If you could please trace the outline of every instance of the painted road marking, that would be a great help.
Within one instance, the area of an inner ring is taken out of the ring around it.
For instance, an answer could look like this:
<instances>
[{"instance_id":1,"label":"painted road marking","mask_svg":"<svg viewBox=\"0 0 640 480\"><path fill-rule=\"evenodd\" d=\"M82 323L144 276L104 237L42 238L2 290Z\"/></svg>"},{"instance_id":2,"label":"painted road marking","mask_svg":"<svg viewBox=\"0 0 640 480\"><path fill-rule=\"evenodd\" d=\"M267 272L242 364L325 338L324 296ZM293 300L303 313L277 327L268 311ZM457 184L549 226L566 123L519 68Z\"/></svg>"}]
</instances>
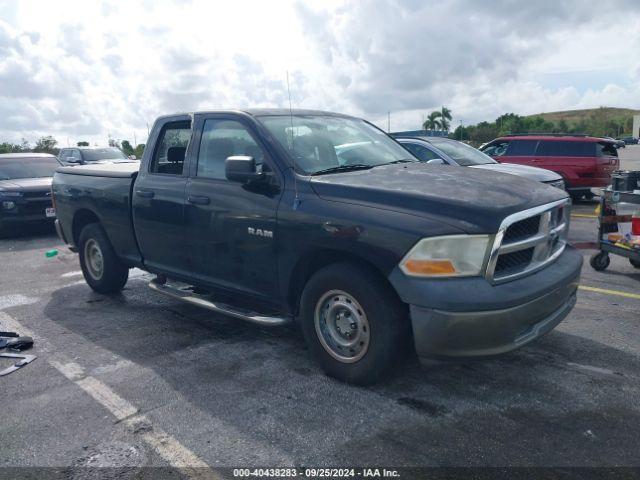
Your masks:
<instances>
[{"instance_id":1,"label":"painted road marking","mask_svg":"<svg viewBox=\"0 0 640 480\"><path fill-rule=\"evenodd\" d=\"M29 297L19 294L10 294L8 295L0 296L0 310L5 309L23 305L27 305L37 303L39 299L37 298Z\"/></svg>"},{"instance_id":2,"label":"painted road marking","mask_svg":"<svg viewBox=\"0 0 640 480\"><path fill-rule=\"evenodd\" d=\"M571 216L573 218L598 218L598 216L597 215L589 214L582 214L572 213Z\"/></svg>"},{"instance_id":3,"label":"painted road marking","mask_svg":"<svg viewBox=\"0 0 640 480\"><path fill-rule=\"evenodd\" d=\"M624 297L629 298L636 299L640 300L640 294L637 294L626 292L614 290L604 289L594 287L579 285L579 289L592 292Z\"/></svg>"},{"instance_id":4,"label":"painted road marking","mask_svg":"<svg viewBox=\"0 0 640 480\"><path fill-rule=\"evenodd\" d=\"M61 275L62 278L68 278L82 275L82 271L71 271L73 272L68 272Z\"/></svg>"},{"instance_id":5,"label":"painted road marking","mask_svg":"<svg viewBox=\"0 0 640 480\"><path fill-rule=\"evenodd\" d=\"M111 389L108 385L93 377L85 374L85 370L82 366L59 353L48 354L47 362L109 411L118 421L122 421L128 428L140 434L141 438L173 467L179 469L187 478L200 479L216 479L220 478L203 460L173 437L159 428L152 425L149 419L143 415L138 415L139 409ZM53 347L45 340L35 335L6 313L0 312L0 326L4 329L19 332L37 339L38 344L42 344L48 352L54 352Z\"/></svg>"},{"instance_id":6,"label":"painted road marking","mask_svg":"<svg viewBox=\"0 0 640 480\"><path fill-rule=\"evenodd\" d=\"M568 362L567 365L573 367L583 370L601 374L609 375L613 375L615 372L609 369L605 368L588 365L578 364L579 363Z\"/></svg>"}]
</instances>

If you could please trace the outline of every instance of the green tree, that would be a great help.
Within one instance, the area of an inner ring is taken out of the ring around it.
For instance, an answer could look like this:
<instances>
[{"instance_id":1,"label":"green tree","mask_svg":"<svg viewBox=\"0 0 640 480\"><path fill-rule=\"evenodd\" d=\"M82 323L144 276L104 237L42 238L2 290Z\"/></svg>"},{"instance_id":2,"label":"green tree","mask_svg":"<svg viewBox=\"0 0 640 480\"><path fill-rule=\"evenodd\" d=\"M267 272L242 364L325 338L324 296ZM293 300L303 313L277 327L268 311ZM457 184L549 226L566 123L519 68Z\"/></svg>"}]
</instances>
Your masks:
<instances>
[{"instance_id":1,"label":"green tree","mask_svg":"<svg viewBox=\"0 0 640 480\"><path fill-rule=\"evenodd\" d=\"M145 146L145 144L138 144L134 150L134 155L139 159L141 159L144 152Z\"/></svg>"},{"instance_id":2,"label":"green tree","mask_svg":"<svg viewBox=\"0 0 640 480\"><path fill-rule=\"evenodd\" d=\"M77 142L77 144L78 147L89 146L89 142L84 141L81 141Z\"/></svg>"},{"instance_id":3,"label":"green tree","mask_svg":"<svg viewBox=\"0 0 640 480\"><path fill-rule=\"evenodd\" d=\"M442 106L440 112L440 125L442 129L442 131L448 132L450 127L450 123L452 119L452 113L450 109L444 106Z\"/></svg>"},{"instance_id":4,"label":"green tree","mask_svg":"<svg viewBox=\"0 0 640 480\"><path fill-rule=\"evenodd\" d=\"M127 156L134 155L134 149L128 140L124 140L121 142L121 146L122 150Z\"/></svg>"},{"instance_id":5,"label":"green tree","mask_svg":"<svg viewBox=\"0 0 640 480\"><path fill-rule=\"evenodd\" d=\"M58 142L53 136L49 135L40 138L36 141L35 146L33 150L35 152L44 153L48 153L52 154L57 155L59 150L56 146Z\"/></svg>"},{"instance_id":6,"label":"green tree","mask_svg":"<svg viewBox=\"0 0 640 480\"><path fill-rule=\"evenodd\" d=\"M441 124L439 120L441 113L437 111L434 111L429 114L427 118L423 124L423 128L426 130L436 130L440 128Z\"/></svg>"}]
</instances>

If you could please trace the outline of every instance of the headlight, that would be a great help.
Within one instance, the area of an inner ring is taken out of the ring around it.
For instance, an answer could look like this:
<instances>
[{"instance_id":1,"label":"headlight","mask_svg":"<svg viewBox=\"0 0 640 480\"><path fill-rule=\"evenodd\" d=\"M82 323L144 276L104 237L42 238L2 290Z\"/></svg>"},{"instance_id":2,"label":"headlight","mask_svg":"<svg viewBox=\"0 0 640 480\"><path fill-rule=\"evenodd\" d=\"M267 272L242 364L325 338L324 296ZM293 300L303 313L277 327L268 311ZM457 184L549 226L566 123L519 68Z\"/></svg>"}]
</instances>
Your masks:
<instances>
[{"instance_id":1,"label":"headlight","mask_svg":"<svg viewBox=\"0 0 640 480\"><path fill-rule=\"evenodd\" d=\"M10 191L0 191L0 196L5 197L11 197L13 198L18 197L22 197L23 195L23 193L22 192Z\"/></svg>"},{"instance_id":2,"label":"headlight","mask_svg":"<svg viewBox=\"0 0 640 480\"><path fill-rule=\"evenodd\" d=\"M477 276L482 275L485 268L485 262L490 242L490 235L454 235L421 239L400 262L400 267L406 275L421 277L446 277Z\"/></svg>"}]
</instances>

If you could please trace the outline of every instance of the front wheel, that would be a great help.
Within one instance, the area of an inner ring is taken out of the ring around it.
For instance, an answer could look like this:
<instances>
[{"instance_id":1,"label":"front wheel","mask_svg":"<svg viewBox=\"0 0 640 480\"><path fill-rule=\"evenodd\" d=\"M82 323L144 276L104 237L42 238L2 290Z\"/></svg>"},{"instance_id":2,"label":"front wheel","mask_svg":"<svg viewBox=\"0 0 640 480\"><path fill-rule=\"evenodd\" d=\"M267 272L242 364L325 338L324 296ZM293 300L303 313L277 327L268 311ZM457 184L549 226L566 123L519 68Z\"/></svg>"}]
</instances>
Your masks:
<instances>
[{"instance_id":1,"label":"front wheel","mask_svg":"<svg viewBox=\"0 0 640 480\"><path fill-rule=\"evenodd\" d=\"M79 237L79 255L81 268L86 282L94 291L104 294L121 291L128 279L128 268L122 264L116 255L106 234L100 224L94 223L85 226L82 230Z\"/></svg>"},{"instance_id":2,"label":"front wheel","mask_svg":"<svg viewBox=\"0 0 640 480\"><path fill-rule=\"evenodd\" d=\"M338 263L326 267L315 273L308 282L302 294L300 309L302 328L307 343L313 355L327 374L345 382L363 385L374 383L387 375L402 355L407 351L410 332L406 306L399 301L392 290L374 270L353 263Z\"/></svg>"},{"instance_id":3,"label":"front wheel","mask_svg":"<svg viewBox=\"0 0 640 480\"><path fill-rule=\"evenodd\" d=\"M608 253L601 251L591 257L590 262L591 266L597 271L603 271L609 266L610 262L610 258Z\"/></svg>"}]
</instances>

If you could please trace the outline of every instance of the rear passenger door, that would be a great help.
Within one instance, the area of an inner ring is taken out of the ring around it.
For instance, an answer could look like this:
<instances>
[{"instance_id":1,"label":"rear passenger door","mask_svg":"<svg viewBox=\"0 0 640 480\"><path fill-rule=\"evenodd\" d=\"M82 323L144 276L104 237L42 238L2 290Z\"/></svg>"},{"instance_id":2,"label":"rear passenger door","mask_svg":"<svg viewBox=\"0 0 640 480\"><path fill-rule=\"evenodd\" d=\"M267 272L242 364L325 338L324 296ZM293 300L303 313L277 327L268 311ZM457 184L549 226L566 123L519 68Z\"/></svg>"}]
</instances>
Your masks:
<instances>
[{"instance_id":1,"label":"rear passenger door","mask_svg":"<svg viewBox=\"0 0 640 480\"><path fill-rule=\"evenodd\" d=\"M187 177L190 139L192 133L190 116L165 119L163 124L155 128L149 143L154 146L149 159L146 158L134 184L132 195L133 217L136 235L145 263L149 268L170 274L187 275L188 271L187 256L187 245L185 245L184 220L185 192Z\"/></svg>"},{"instance_id":2,"label":"rear passenger door","mask_svg":"<svg viewBox=\"0 0 640 480\"><path fill-rule=\"evenodd\" d=\"M191 270L205 283L258 297L274 298L278 293L276 250L277 235L276 226L276 213L281 194L281 176L263 145L253 130L251 122L241 116L214 114L196 115L196 138L194 142L194 161L191 166L187 188L185 214ZM263 171L269 171L271 178L268 184L245 185L227 180L225 174L225 159L235 155L252 156Z\"/></svg>"}]
</instances>

